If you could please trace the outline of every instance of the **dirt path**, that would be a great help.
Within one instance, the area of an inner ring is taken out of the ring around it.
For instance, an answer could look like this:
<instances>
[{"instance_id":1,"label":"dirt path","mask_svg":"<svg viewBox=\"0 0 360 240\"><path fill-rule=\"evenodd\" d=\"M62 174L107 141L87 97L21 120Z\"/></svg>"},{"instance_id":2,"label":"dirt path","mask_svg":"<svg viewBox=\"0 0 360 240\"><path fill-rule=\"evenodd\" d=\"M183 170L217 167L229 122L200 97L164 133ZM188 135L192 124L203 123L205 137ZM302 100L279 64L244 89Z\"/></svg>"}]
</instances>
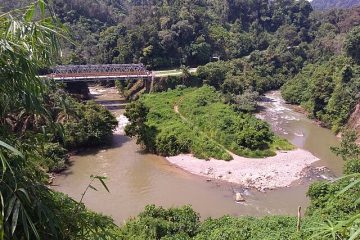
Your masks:
<instances>
[{"instance_id":1,"label":"dirt path","mask_svg":"<svg viewBox=\"0 0 360 240\"><path fill-rule=\"evenodd\" d=\"M174 109L174 112L178 114L182 120L189 124L198 130L198 132L210 139L216 144L220 147L224 149L228 154L232 156L232 158L236 158L237 155L233 153L229 150L223 145L218 142L214 139L209 136L204 132L197 127L192 123L186 117L181 114L179 110L179 106L176 104L173 109ZM179 100L182 101L182 99Z\"/></svg>"},{"instance_id":2,"label":"dirt path","mask_svg":"<svg viewBox=\"0 0 360 240\"><path fill-rule=\"evenodd\" d=\"M190 122L179 112L179 108L178 105L175 105L174 108L174 112L178 114L181 118L183 120L187 122Z\"/></svg>"}]
</instances>

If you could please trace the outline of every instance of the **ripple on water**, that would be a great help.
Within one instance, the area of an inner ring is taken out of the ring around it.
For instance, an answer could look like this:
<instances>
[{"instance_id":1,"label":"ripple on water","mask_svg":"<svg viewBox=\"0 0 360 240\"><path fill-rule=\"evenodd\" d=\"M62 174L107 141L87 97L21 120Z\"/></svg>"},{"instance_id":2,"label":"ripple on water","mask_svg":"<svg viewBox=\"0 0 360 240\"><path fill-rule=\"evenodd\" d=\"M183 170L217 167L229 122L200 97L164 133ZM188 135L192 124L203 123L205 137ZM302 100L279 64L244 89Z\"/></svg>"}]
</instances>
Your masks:
<instances>
[{"instance_id":1,"label":"ripple on water","mask_svg":"<svg viewBox=\"0 0 360 240\"><path fill-rule=\"evenodd\" d=\"M129 124L129 121L127 117L122 114L121 115L117 117L118 125L114 132L114 133L123 134L124 132L125 127Z\"/></svg>"}]
</instances>

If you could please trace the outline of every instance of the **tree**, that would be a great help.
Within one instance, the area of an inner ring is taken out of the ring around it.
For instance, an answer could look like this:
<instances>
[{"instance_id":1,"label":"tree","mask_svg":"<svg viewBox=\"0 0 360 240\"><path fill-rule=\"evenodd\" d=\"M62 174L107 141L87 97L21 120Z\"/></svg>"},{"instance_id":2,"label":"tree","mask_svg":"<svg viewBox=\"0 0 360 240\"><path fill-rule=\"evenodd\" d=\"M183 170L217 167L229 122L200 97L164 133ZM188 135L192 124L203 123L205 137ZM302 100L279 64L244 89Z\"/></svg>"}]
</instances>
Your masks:
<instances>
[{"instance_id":1,"label":"tree","mask_svg":"<svg viewBox=\"0 0 360 240\"><path fill-rule=\"evenodd\" d=\"M125 115L128 119L130 123L125 127L125 131L126 135L130 137L134 137L137 139L137 143L142 145L146 150L150 152L154 152L156 147L155 140L156 128L147 126L146 122L147 120L147 116L149 112L149 108L145 106L145 104L141 101L136 101L127 105Z\"/></svg>"},{"instance_id":2,"label":"tree","mask_svg":"<svg viewBox=\"0 0 360 240\"><path fill-rule=\"evenodd\" d=\"M360 173L360 147L356 142L358 136L354 130L348 130L343 133L341 143L339 147L333 147L331 148L334 153L339 156L341 156L344 161L345 161L344 172L346 174Z\"/></svg>"},{"instance_id":3,"label":"tree","mask_svg":"<svg viewBox=\"0 0 360 240\"><path fill-rule=\"evenodd\" d=\"M251 90L246 90L243 94L239 95L236 96L234 102L235 100L235 106L237 110L247 112L251 112L256 110L257 104L257 100L259 96L260 95L256 92L250 91Z\"/></svg>"},{"instance_id":4,"label":"tree","mask_svg":"<svg viewBox=\"0 0 360 240\"><path fill-rule=\"evenodd\" d=\"M344 48L346 52L352 59L358 63L360 63L360 26L356 26L358 27L354 27L347 36L344 44Z\"/></svg>"},{"instance_id":5,"label":"tree","mask_svg":"<svg viewBox=\"0 0 360 240\"><path fill-rule=\"evenodd\" d=\"M191 55L189 61L191 64L198 65L202 65L209 62L211 57L212 52L211 45L207 43L206 42L204 37L202 36L200 36L194 43L190 45L191 50Z\"/></svg>"},{"instance_id":6,"label":"tree","mask_svg":"<svg viewBox=\"0 0 360 240\"><path fill-rule=\"evenodd\" d=\"M205 83L216 88L219 88L224 81L226 76L226 73L229 69L227 63L223 62L213 62L215 63L210 63L204 66L199 67L197 71L198 75L201 79L204 79L204 83Z\"/></svg>"}]
</instances>

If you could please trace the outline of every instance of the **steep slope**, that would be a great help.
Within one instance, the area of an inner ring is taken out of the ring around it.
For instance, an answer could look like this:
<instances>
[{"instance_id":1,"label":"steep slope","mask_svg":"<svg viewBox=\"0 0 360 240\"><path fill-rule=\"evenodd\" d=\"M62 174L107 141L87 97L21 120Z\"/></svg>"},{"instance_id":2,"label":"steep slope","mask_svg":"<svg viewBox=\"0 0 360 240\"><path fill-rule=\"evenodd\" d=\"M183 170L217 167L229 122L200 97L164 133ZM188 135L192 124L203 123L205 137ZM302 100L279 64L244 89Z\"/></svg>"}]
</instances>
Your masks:
<instances>
[{"instance_id":1,"label":"steep slope","mask_svg":"<svg viewBox=\"0 0 360 240\"><path fill-rule=\"evenodd\" d=\"M324 10L336 8L351 8L351 7L360 5L360 0L313 0L311 3L314 9L317 10Z\"/></svg>"},{"instance_id":2,"label":"steep slope","mask_svg":"<svg viewBox=\"0 0 360 240\"><path fill-rule=\"evenodd\" d=\"M354 129L359 135L360 133L360 103L358 104L357 104L355 109L351 115L348 122L348 126L350 129ZM358 144L360 144L360 137L357 141Z\"/></svg>"}]
</instances>

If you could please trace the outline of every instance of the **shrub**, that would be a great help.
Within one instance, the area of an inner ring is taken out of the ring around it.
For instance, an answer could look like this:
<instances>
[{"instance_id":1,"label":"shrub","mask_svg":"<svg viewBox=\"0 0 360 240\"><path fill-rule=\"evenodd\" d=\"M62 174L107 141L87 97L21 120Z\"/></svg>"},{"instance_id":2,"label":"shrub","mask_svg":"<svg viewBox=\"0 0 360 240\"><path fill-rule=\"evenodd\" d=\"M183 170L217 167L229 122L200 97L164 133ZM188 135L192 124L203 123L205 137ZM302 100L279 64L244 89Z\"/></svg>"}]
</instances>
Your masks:
<instances>
[{"instance_id":1,"label":"shrub","mask_svg":"<svg viewBox=\"0 0 360 240\"><path fill-rule=\"evenodd\" d=\"M311 200L311 204L307 210L307 214L311 216L314 215L318 215L325 219L333 221L337 221L342 219L346 219L349 215L360 213L360 205L354 204L354 199L357 199L360 193L360 189L356 188L346 194L339 195L338 193L347 186L351 183L351 179L343 179L333 183L327 182L317 182L312 184L309 188L307 194Z\"/></svg>"},{"instance_id":2,"label":"shrub","mask_svg":"<svg viewBox=\"0 0 360 240\"><path fill-rule=\"evenodd\" d=\"M167 156L176 155L182 153L192 153L197 157L203 159L208 159L212 158L226 160L232 160L231 156L227 151L229 150L237 154L252 157L261 157L272 156L276 153L272 149L282 149L284 146L288 148L290 144L285 144L286 140L283 140L279 145L279 139L275 139L268 124L260 120L249 114L237 113L232 106L225 104L222 95L215 91L213 87L208 86L204 86L200 88L179 88L165 92L147 95L142 97L139 101L129 104L125 115L129 117L130 123L126 128L127 135L136 137L139 143L143 144L147 150L151 150L155 153ZM144 141L145 138L150 141Z\"/></svg>"},{"instance_id":3,"label":"shrub","mask_svg":"<svg viewBox=\"0 0 360 240\"><path fill-rule=\"evenodd\" d=\"M165 239L179 239L174 237L176 236L180 239L189 239L194 236L200 223L199 220L199 215L190 208L192 207L186 206L179 208L174 208L166 209L152 205L145 207L144 212L140 213L138 217L128 222L120 231L121 239L146 239L150 240Z\"/></svg>"},{"instance_id":4,"label":"shrub","mask_svg":"<svg viewBox=\"0 0 360 240\"><path fill-rule=\"evenodd\" d=\"M346 161L344 167L344 174L349 175L349 174L360 173L360 159L350 159Z\"/></svg>"},{"instance_id":5,"label":"shrub","mask_svg":"<svg viewBox=\"0 0 360 240\"><path fill-rule=\"evenodd\" d=\"M76 118L71 119L64 123L64 132L65 146L68 148L95 146L107 143L112 135L112 131L116 128L117 124L117 120L105 107L98 105L93 102L88 102L85 104L78 103L75 107L75 112Z\"/></svg>"},{"instance_id":6,"label":"shrub","mask_svg":"<svg viewBox=\"0 0 360 240\"><path fill-rule=\"evenodd\" d=\"M64 148L58 143L54 143L48 142L43 145L43 157L47 167L50 172L58 172L66 168L66 164L68 160L67 150Z\"/></svg>"},{"instance_id":7,"label":"shrub","mask_svg":"<svg viewBox=\"0 0 360 240\"><path fill-rule=\"evenodd\" d=\"M171 126L169 126L158 134L156 138L156 146L157 152L161 155L173 156L177 155L181 153L189 153L191 148L192 142L191 138L187 132L190 129L184 128L184 126L179 125L175 124Z\"/></svg>"}]
</instances>

